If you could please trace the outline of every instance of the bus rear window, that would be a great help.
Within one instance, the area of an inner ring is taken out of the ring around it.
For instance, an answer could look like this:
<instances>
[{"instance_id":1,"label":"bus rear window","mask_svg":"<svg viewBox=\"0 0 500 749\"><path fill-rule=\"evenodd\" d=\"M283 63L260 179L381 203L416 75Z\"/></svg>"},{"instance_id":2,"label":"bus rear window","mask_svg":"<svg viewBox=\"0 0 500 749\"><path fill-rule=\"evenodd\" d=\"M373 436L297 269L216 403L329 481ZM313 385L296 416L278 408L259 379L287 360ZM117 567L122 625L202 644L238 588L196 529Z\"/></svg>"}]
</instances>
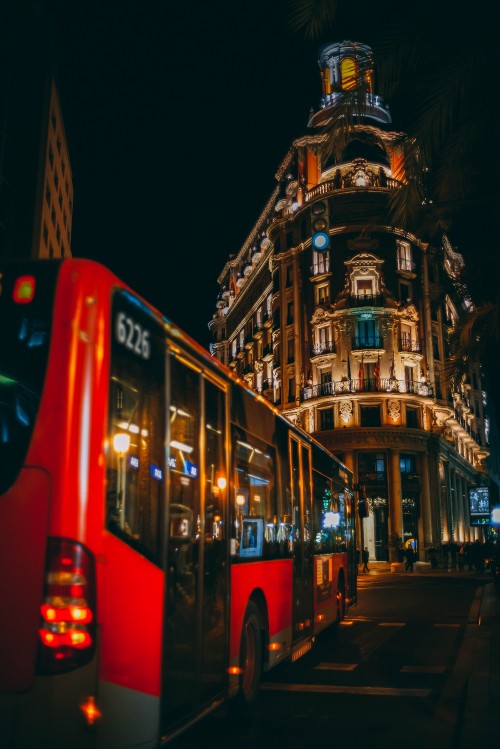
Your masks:
<instances>
[{"instance_id":1,"label":"bus rear window","mask_svg":"<svg viewBox=\"0 0 500 749\"><path fill-rule=\"evenodd\" d=\"M38 411L47 365L55 283L58 265L47 262L47 266L38 264L35 274L30 264L0 266L0 495L8 490L15 480L23 464L27 452Z\"/></svg>"},{"instance_id":2,"label":"bus rear window","mask_svg":"<svg viewBox=\"0 0 500 749\"><path fill-rule=\"evenodd\" d=\"M165 421L163 416L165 409L165 346L162 326L138 300L126 292L116 291L113 298L112 315L111 375L109 385L108 443L107 460L107 498L106 519L108 529L126 543L160 566L163 538L163 522L165 487Z\"/></svg>"}]
</instances>

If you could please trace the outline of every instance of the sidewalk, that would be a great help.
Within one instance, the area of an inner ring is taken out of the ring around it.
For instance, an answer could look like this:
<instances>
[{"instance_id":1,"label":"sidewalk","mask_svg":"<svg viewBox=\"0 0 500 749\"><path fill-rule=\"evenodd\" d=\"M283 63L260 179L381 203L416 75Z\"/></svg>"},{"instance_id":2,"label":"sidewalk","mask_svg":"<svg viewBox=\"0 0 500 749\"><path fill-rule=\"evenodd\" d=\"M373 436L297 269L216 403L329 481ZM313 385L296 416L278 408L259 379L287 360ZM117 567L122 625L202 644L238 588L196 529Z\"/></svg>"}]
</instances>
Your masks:
<instances>
[{"instance_id":1,"label":"sidewalk","mask_svg":"<svg viewBox=\"0 0 500 749\"><path fill-rule=\"evenodd\" d=\"M457 663L452 678L461 664L465 680L464 687L463 708L452 747L458 749L468 749L472 746L492 746L500 744L500 592L496 591L493 582L489 581L480 588L469 614L469 620Z\"/></svg>"},{"instance_id":2,"label":"sidewalk","mask_svg":"<svg viewBox=\"0 0 500 749\"><path fill-rule=\"evenodd\" d=\"M444 749L470 749L477 746L500 746L500 591L496 591L489 572L485 571L479 578L475 597L470 609L465 633L453 671L447 680L436 709L432 734L429 738L428 747ZM467 570L462 571L439 568L431 571L416 568L414 573L405 572L404 570L395 574L414 574L460 576L475 574ZM369 562L370 574L394 574L389 563ZM360 577L368 574L360 572Z\"/></svg>"}]
</instances>

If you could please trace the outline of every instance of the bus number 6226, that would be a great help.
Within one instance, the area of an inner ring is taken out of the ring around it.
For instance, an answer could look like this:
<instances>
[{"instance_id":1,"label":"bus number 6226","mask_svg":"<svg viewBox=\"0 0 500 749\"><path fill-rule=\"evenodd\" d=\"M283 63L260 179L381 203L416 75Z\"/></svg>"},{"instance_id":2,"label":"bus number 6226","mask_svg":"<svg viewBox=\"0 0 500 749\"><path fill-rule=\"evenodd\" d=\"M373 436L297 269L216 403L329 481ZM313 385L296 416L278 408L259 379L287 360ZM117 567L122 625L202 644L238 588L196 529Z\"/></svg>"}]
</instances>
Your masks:
<instances>
[{"instance_id":1,"label":"bus number 6226","mask_svg":"<svg viewBox=\"0 0 500 749\"><path fill-rule=\"evenodd\" d=\"M151 353L150 336L150 331L145 329L131 318L120 312L116 318L116 327L115 331L118 342L144 359L149 359Z\"/></svg>"}]
</instances>

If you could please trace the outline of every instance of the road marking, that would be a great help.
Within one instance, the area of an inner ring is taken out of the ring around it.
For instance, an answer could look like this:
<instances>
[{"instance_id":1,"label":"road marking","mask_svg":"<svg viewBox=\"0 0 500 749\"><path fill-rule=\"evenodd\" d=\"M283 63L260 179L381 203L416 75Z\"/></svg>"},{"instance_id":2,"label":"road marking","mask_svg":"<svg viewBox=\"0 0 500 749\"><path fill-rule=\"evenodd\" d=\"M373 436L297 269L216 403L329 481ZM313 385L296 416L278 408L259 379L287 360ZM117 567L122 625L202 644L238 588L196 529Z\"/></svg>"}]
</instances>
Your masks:
<instances>
[{"instance_id":1,"label":"road marking","mask_svg":"<svg viewBox=\"0 0 500 749\"><path fill-rule=\"evenodd\" d=\"M352 622L359 621L372 621L372 617L356 616L351 616L349 617L348 617L347 621L354 621Z\"/></svg>"},{"instance_id":2,"label":"road marking","mask_svg":"<svg viewBox=\"0 0 500 749\"><path fill-rule=\"evenodd\" d=\"M349 664L351 663L321 663L313 668L320 670L325 670L352 671L359 665L355 663Z\"/></svg>"},{"instance_id":3,"label":"road marking","mask_svg":"<svg viewBox=\"0 0 500 749\"><path fill-rule=\"evenodd\" d=\"M403 666L400 670L401 672L410 673L445 673L447 666L407 666Z\"/></svg>"},{"instance_id":4,"label":"road marking","mask_svg":"<svg viewBox=\"0 0 500 749\"><path fill-rule=\"evenodd\" d=\"M380 622L377 626L384 627L405 627L407 623L403 622Z\"/></svg>"},{"instance_id":5,"label":"road marking","mask_svg":"<svg viewBox=\"0 0 500 749\"><path fill-rule=\"evenodd\" d=\"M461 625L457 623L435 623L433 626L437 628L459 628Z\"/></svg>"},{"instance_id":6,"label":"road marking","mask_svg":"<svg viewBox=\"0 0 500 749\"><path fill-rule=\"evenodd\" d=\"M379 687L363 687L335 686L312 684L295 684L263 683L260 688L269 691L302 692L325 693L380 696L389 697L429 697L432 693L431 689L403 689Z\"/></svg>"}]
</instances>

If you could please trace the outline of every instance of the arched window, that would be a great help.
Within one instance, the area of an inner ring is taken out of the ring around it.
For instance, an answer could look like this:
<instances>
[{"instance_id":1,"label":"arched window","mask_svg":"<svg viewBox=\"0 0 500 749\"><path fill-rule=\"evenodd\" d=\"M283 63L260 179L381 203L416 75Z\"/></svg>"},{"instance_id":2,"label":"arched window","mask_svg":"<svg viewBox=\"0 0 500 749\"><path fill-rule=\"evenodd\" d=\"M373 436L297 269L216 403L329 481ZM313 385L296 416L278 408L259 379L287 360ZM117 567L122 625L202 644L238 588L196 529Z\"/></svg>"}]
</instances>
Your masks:
<instances>
[{"instance_id":1,"label":"arched window","mask_svg":"<svg viewBox=\"0 0 500 749\"><path fill-rule=\"evenodd\" d=\"M356 88L356 66L355 62L353 58L346 57L342 60L341 65L341 82L342 90L352 90Z\"/></svg>"}]
</instances>

